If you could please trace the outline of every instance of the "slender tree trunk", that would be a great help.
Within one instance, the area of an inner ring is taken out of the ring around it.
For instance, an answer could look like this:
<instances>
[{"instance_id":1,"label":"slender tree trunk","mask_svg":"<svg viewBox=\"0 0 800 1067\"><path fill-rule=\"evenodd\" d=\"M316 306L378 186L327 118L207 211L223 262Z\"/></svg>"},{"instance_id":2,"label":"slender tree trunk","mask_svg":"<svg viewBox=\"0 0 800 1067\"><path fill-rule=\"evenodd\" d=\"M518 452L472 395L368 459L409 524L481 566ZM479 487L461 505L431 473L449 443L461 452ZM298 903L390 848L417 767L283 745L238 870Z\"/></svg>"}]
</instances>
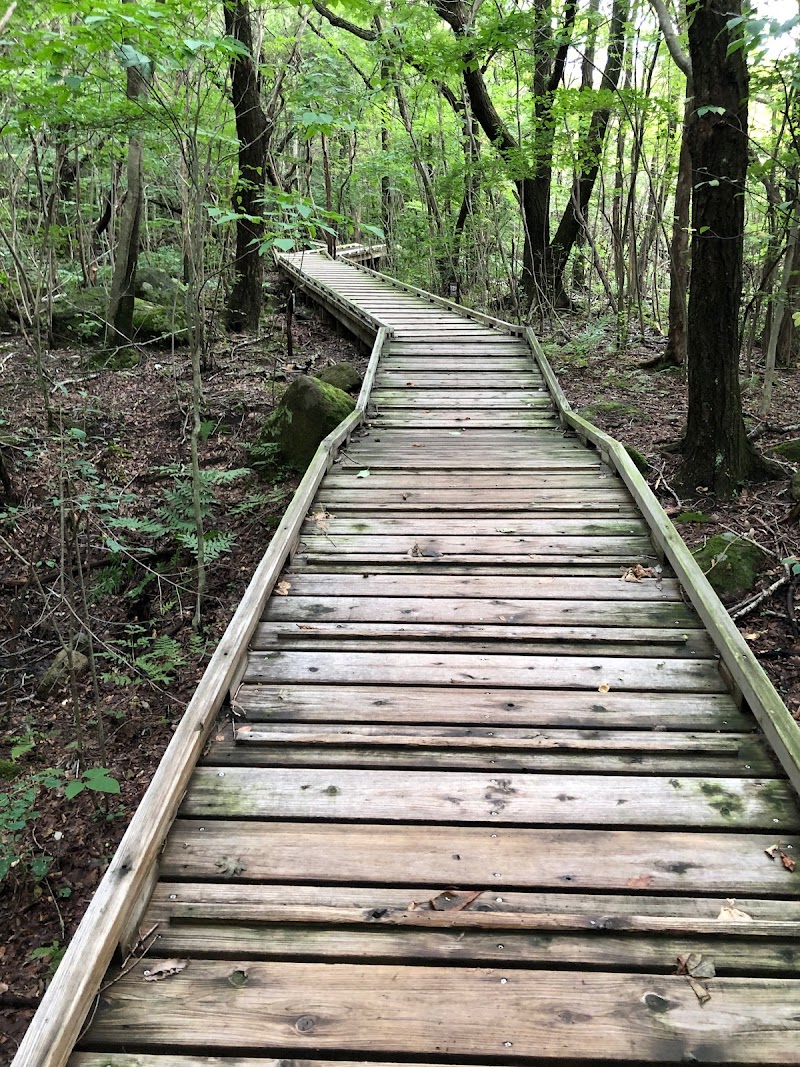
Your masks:
<instances>
[{"instance_id":1,"label":"slender tree trunk","mask_svg":"<svg viewBox=\"0 0 800 1067\"><path fill-rule=\"evenodd\" d=\"M139 135L132 135L129 141L127 164L127 186L125 203L118 233L114 257L114 266L107 315L107 344L132 338L136 275L140 242L140 232L143 204L143 145ZM127 68L126 96L132 101L145 97L148 91L151 72L135 65Z\"/></svg>"},{"instance_id":2,"label":"slender tree trunk","mask_svg":"<svg viewBox=\"0 0 800 1067\"><path fill-rule=\"evenodd\" d=\"M739 313L741 304L745 182L748 162L748 75L743 48L727 52L734 39L727 22L741 11L741 0L700 0L690 8L689 40L694 86L694 105L688 128L692 165L693 202L692 217L692 259L688 316L688 416L679 481L688 488L702 486L722 497L731 496L745 479L767 470L747 438L742 413L739 379Z\"/></svg>"},{"instance_id":3,"label":"slender tree trunk","mask_svg":"<svg viewBox=\"0 0 800 1067\"><path fill-rule=\"evenodd\" d=\"M248 0L228 0L223 8L226 33L245 47L247 54L236 54L230 64L232 101L239 144L238 161L238 178L233 198L233 208L237 212L234 284L226 299L226 321L231 330L257 330L262 303L263 260L259 247L264 235L263 202L268 156L268 124L261 97L261 80L254 49L252 19Z\"/></svg>"}]
</instances>

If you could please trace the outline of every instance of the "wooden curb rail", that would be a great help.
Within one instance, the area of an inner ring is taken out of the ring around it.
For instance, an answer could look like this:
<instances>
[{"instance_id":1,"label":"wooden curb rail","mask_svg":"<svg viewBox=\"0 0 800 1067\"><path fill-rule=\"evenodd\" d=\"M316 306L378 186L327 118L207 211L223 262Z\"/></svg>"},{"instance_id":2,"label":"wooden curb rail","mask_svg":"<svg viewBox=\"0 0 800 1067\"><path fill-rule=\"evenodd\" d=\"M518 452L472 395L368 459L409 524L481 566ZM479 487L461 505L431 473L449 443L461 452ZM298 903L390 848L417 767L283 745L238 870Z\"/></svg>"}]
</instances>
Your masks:
<instances>
[{"instance_id":1,"label":"wooden curb rail","mask_svg":"<svg viewBox=\"0 0 800 1067\"><path fill-rule=\"evenodd\" d=\"M339 447L363 421L382 349L392 330L386 324L337 297L337 302L358 314L363 326L370 329L375 339L355 410L321 442L209 663L142 800L133 817L48 988L13 1061L13 1067L63 1067L78 1040L101 981L119 944L125 954L137 943L139 919L148 902L155 880L159 853L185 793L192 772L214 725L215 717L242 670L250 640L280 572L293 551L310 504Z\"/></svg>"}]
</instances>

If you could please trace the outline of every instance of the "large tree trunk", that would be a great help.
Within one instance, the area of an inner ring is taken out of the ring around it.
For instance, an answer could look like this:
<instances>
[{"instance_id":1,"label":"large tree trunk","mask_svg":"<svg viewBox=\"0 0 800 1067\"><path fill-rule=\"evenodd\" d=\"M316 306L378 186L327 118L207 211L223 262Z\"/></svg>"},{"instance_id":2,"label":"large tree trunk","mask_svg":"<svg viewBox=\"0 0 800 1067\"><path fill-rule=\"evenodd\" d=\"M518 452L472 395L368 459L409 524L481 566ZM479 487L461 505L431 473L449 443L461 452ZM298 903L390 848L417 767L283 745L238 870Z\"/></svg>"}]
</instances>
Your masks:
<instances>
[{"instance_id":1,"label":"large tree trunk","mask_svg":"<svg viewBox=\"0 0 800 1067\"><path fill-rule=\"evenodd\" d=\"M263 200L268 158L268 124L261 97L261 79L253 49L253 37L251 16L247 0L230 0L224 4L225 31L245 47L247 54L236 54L230 63L231 90L239 148L238 157L238 178L233 198L233 206L238 215L236 228L235 279L226 301L226 317L229 328L257 330L262 303L263 258L260 253L260 245L264 235Z\"/></svg>"},{"instance_id":2,"label":"large tree trunk","mask_svg":"<svg viewBox=\"0 0 800 1067\"><path fill-rule=\"evenodd\" d=\"M701 0L691 5L689 16L689 40L694 86L694 106L687 133L692 160L693 205L692 214L692 259L688 313L688 419L680 481L690 490L700 485L721 496L731 496L745 479L766 469L748 440L743 420L739 381L739 315L741 299L745 184L748 160L748 75L743 48L728 49L734 40L727 21L741 12L741 0Z\"/></svg>"}]
</instances>

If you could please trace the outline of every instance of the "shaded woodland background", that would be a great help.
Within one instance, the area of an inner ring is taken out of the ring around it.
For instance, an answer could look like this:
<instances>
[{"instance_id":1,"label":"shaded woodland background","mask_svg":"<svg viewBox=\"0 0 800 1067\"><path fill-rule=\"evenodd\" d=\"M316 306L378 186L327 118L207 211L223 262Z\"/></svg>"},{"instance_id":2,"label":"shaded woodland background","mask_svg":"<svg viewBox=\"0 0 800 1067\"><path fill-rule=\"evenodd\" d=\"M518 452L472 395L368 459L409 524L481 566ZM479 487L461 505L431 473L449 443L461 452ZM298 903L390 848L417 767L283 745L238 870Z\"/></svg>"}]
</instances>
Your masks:
<instances>
[{"instance_id":1,"label":"shaded woodland background","mask_svg":"<svg viewBox=\"0 0 800 1067\"><path fill-rule=\"evenodd\" d=\"M800 715L800 638L793 595L800 580L800 373L798 369L800 116L796 16L709 0L682 6L662 0L344 0L326 3L21 0L0 14L0 669L1 674L0 917L10 936L0 950L0 1056L8 1059L57 961L294 486L297 475L259 443L260 428L291 380L343 359L364 360L356 344L300 302L288 320L294 296L272 267L272 251L349 242L386 243L386 272L499 317L535 325L573 403L630 447L795 715Z\"/></svg>"}]
</instances>

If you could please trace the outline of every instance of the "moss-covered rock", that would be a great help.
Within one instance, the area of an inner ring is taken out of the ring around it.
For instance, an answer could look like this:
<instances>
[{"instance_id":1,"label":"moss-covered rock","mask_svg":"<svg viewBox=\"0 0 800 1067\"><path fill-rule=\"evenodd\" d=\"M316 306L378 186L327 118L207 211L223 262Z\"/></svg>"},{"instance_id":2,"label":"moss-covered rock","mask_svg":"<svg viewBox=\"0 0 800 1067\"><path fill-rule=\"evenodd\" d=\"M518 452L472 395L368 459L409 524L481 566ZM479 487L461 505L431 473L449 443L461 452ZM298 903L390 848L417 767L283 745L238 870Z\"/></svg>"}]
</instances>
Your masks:
<instances>
[{"instance_id":1,"label":"moss-covered rock","mask_svg":"<svg viewBox=\"0 0 800 1067\"><path fill-rule=\"evenodd\" d=\"M102 340L105 333L108 308L108 293L101 286L76 291L55 300L53 310L53 328L57 337L78 340ZM168 303L164 305L137 298L134 303L133 322L136 338L142 341L175 336L177 340L186 340L186 327L183 300L179 297L176 302L174 292Z\"/></svg>"},{"instance_id":2,"label":"moss-covered rock","mask_svg":"<svg viewBox=\"0 0 800 1067\"><path fill-rule=\"evenodd\" d=\"M791 499L795 501L800 501L800 471L797 471L792 477L790 482L789 491Z\"/></svg>"},{"instance_id":3,"label":"moss-covered rock","mask_svg":"<svg viewBox=\"0 0 800 1067\"><path fill-rule=\"evenodd\" d=\"M136 299L134 303L133 322L136 339L143 340L174 337L178 340L186 340L187 335L184 309L180 300L175 307L171 301L168 307L141 299Z\"/></svg>"},{"instance_id":4,"label":"moss-covered rock","mask_svg":"<svg viewBox=\"0 0 800 1067\"><path fill-rule=\"evenodd\" d=\"M106 292L101 286L73 291L58 297L53 301L53 330L56 337L82 340L101 339L104 333L108 303L108 297Z\"/></svg>"},{"instance_id":5,"label":"moss-covered rock","mask_svg":"<svg viewBox=\"0 0 800 1067\"><path fill-rule=\"evenodd\" d=\"M643 454L633 446L627 444L623 446L636 467L644 475L648 474L651 469L651 465Z\"/></svg>"},{"instance_id":6,"label":"moss-covered rock","mask_svg":"<svg viewBox=\"0 0 800 1067\"><path fill-rule=\"evenodd\" d=\"M791 462L800 462L800 439L789 440L774 447L773 451L779 454Z\"/></svg>"},{"instance_id":7,"label":"moss-covered rock","mask_svg":"<svg viewBox=\"0 0 800 1067\"><path fill-rule=\"evenodd\" d=\"M180 305L182 301L179 284L167 273L156 268L144 266L137 269L135 283L135 297L161 306L170 307Z\"/></svg>"},{"instance_id":8,"label":"moss-covered rock","mask_svg":"<svg viewBox=\"0 0 800 1067\"><path fill-rule=\"evenodd\" d=\"M355 402L347 393L314 377L304 376L295 380L286 391L280 403L265 422L254 451L263 453L266 446L275 445L279 456L286 464L299 471L303 471L308 465L321 441L354 410Z\"/></svg>"},{"instance_id":9,"label":"moss-covered rock","mask_svg":"<svg viewBox=\"0 0 800 1067\"><path fill-rule=\"evenodd\" d=\"M758 546L731 533L713 536L700 548L694 551L693 555L718 595L739 598L754 588L759 567L765 558L765 554Z\"/></svg>"},{"instance_id":10,"label":"moss-covered rock","mask_svg":"<svg viewBox=\"0 0 800 1067\"><path fill-rule=\"evenodd\" d=\"M342 391L350 393L360 389L363 378L354 365L349 362L339 362L326 368L316 376L320 381L334 386Z\"/></svg>"}]
</instances>

